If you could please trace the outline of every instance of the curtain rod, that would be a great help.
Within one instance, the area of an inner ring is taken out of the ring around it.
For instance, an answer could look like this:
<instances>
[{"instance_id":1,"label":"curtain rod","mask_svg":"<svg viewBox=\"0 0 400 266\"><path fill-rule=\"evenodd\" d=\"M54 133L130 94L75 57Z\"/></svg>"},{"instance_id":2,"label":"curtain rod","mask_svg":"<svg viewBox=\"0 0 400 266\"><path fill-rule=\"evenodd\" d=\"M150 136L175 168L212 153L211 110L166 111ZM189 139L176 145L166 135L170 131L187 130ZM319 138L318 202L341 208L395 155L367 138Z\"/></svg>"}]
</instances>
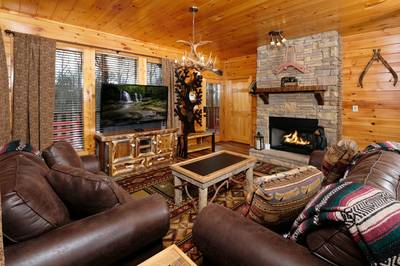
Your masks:
<instances>
[{"instance_id":1,"label":"curtain rod","mask_svg":"<svg viewBox=\"0 0 400 266\"><path fill-rule=\"evenodd\" d=\"M6 28L5 33L8 35L13 35L14 37L15 33L15 32L7 29Z\"/></svg>"},{"instance_id":2,"label":"curtain rod","mask_svg":"<svg viewBox=\"0 0 400 266\"><path fill-rule=\"evenodd\" d=\"M58 39L48 38L56 41L68 44L81 46L98 49L102 50L106 50L116 52L116 54L122 53L131 54L137 56L143 56L153 58L165 58L163 57L154 57L146 55L141 54L137 54L129 51L112 49L110 48L92 45L88 45L74 42L61 40ZM10 35L15 36L15 33L19 33L14 31L6 29L6 30L3 31L8 35ZM33 35L33 34L27 34L29 35ZM38 36L36 35L34 35L34 36ZM25 34L27 33L22 33Z\"/></svg>"},{"instance_id":3,"label":"curtain rod","mask_svg":"<svg viewBox=\"0 0 400 266\"><path fill-rule=\"evenodd\" d=\"M60 42L68 44L76 45L93 48L98 49L106 49L111 51L115 51L117 54L124 51L117 50L113 50L108 48L98 46L82 44L81 43L77 43L69 41L60 40L58 39L48 38L48 39L54 40ZM19 32L17 32L10 30L7 29L3 31L8 35L16 36L14 35ZM28 35L39 36L37 35L31 34L27 34ZM22 34L26 34L26 33L20 33ZM44 37L42 36L41 36L39 37ZM43 38L47 38L47 37L45 37Z\"/></svg>"}]
</instances>

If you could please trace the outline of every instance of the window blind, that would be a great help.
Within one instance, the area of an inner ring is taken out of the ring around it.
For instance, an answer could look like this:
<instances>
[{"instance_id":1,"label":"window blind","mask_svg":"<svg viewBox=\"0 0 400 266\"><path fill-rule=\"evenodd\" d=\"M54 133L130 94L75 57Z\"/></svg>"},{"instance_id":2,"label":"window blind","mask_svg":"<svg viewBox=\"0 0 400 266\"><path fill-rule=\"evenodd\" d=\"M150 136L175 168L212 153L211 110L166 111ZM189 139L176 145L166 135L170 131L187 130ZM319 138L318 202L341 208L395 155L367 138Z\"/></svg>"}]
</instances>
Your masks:
<instances>
[{"instance_id":1,"label":"window blind","mask_svg":"<svg viewBox=\"0 0 400 266\"><path fill-rule=\"evenodd\" d=\"M138 68L137 70L138 59L134 58L114 55L104 54L96 54L96 79L99 83L124 84L138 84Z\"/></svg>"},{"instance_id":2,"label":"window blind","mask_svg":"<svg viewBox=\"0 0 400 266\"><path fill-rule=\"evenodd\" d=\"M147 85L163 85L162 70L162 64L152 63L148 62L147 65Z\"/></svg>"},{"instance_id":3,"label":"window blind","mask_svg":"<svg viewBox=\"0 0 400 266\"><path fill-rule=\"evenodd\" d=\"M116 55L97 53L95 57L96 67L96 130L101 131L100 125L101 91L102 84L138 84L138 60L135 58Z\"/></svg>"},{"instance_id":4,"label":"window blind","mask_svg":"<svg viewBox=\"0 0 400 266\"><path fill-rule=\"evenodd\" d=\"M72 144L75 149L84 149L83 132L83 114L82 110L83 86L82 52L58 49L56 51L56 75L55 80L56 84L55 91L55 104L53 126L53 141L66 141Z\"/></svg>"}]
</instances>

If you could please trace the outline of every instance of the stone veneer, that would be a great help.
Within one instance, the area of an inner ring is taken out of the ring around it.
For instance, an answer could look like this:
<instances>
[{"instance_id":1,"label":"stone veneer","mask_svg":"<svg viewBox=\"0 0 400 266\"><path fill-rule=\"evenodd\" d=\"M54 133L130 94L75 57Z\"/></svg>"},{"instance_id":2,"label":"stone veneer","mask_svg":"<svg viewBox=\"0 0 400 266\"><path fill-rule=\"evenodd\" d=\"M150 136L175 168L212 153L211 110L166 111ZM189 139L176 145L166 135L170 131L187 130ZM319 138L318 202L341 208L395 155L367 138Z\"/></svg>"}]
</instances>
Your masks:
<instances>
[{"instance_id":1,"label":"stone veneer","mask_svg":"<svg viewBox=\"0 0 400 266\"><path fill-rule=\"evenodd\" d=\"M341 38L337 31L330 31L296 39L288 40L286 46L295 46L296 54L296 62L304 65L307 72L303 74L291 67L277 75L273 74L273 69L283 62L285 56L286 48L274 48L269 45L260 46L257 50L257 87L262 88L275 87L279 87L281 78L295 76L298 80L300 85L327 85L327 90L324 94L325 105L318 105L313 93L295 93L273 94L269 94L269 105L265 104L258 96L257 105L257 131L261 132L265 137L265 142L269 144L269 116L319 119L319 125L324 127L328 140L328 145L336 142L341 136L342 93L341 82L341 72L342 56Z\"/></svg>"}]
</instances>

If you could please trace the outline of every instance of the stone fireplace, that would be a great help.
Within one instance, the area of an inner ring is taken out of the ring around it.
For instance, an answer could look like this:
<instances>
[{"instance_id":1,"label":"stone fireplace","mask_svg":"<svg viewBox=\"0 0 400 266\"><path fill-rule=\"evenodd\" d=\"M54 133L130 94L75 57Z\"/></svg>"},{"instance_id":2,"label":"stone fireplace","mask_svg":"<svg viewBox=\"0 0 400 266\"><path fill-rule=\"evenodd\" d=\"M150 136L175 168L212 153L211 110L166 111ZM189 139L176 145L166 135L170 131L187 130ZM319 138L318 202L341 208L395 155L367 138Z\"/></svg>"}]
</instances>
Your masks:
<instances>
[{"instance_id":1,"label":"stone fireplace","mask_svg":"<svg viewBox=\"0 0 400 266\"><path fill-rule=\"evenodd\" d=\"M342 92L341 85L341 42L340 35L335 31L330 31L300 38L288 40L286 46L295 47L295 61L305 67L305 72L303 73L291 67L278 74L273 73L275 68L285 60L286 47L274 48L269 45L260 46L257 50L257 88L276 88L281 86L281 77L296 77L300 86L324 86L325 90L322 95L323 99L322 103L318 101L312 92L285 92L269 94L268 101L257 96L257 131L264 135L265 141L270 148L262 151L250 150L251 154L261 160L291 167L307 164L309 155L313 149L324 149L328 145L337 142L341 135ZM296 144L282 143L283 137L289 134L286 139L300 138ZM323 138L315 137L316 129L324 134ZM316 141L322 146L316 148Z\"/></svg>"},{"instance_id":2,"label":"stone fireplace","mask_svg":"<svg viewBox=\"0 0 400 266\"><path fill-rule=\"evenodd\" d=\"M314 150L322 150L326 148L327 144L326 136L323 127L318 126L318 120L316 119L295 118L277 117L269 117L269 138L270 148L273 149L309 155Z\"/></svg>"}]
</instances>

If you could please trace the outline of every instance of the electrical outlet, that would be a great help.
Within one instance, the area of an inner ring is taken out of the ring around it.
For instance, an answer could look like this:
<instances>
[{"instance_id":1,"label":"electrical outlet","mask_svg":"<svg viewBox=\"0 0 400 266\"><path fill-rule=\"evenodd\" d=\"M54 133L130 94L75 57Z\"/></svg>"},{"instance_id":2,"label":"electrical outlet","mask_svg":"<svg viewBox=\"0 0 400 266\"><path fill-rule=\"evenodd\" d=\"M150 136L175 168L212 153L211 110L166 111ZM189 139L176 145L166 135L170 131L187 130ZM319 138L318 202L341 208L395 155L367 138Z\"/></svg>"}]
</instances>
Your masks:
<instances>
[{"instance_id":1,"label":"electrical outlet","mask_svg":"<svg viewBox=\"0 0 400 266\"><path fill-rule=\"evenodd\" d=\"M358 112L359 110L358 105L353 105L352 108L352 112Z\"/></svg>"}]
</instances>

